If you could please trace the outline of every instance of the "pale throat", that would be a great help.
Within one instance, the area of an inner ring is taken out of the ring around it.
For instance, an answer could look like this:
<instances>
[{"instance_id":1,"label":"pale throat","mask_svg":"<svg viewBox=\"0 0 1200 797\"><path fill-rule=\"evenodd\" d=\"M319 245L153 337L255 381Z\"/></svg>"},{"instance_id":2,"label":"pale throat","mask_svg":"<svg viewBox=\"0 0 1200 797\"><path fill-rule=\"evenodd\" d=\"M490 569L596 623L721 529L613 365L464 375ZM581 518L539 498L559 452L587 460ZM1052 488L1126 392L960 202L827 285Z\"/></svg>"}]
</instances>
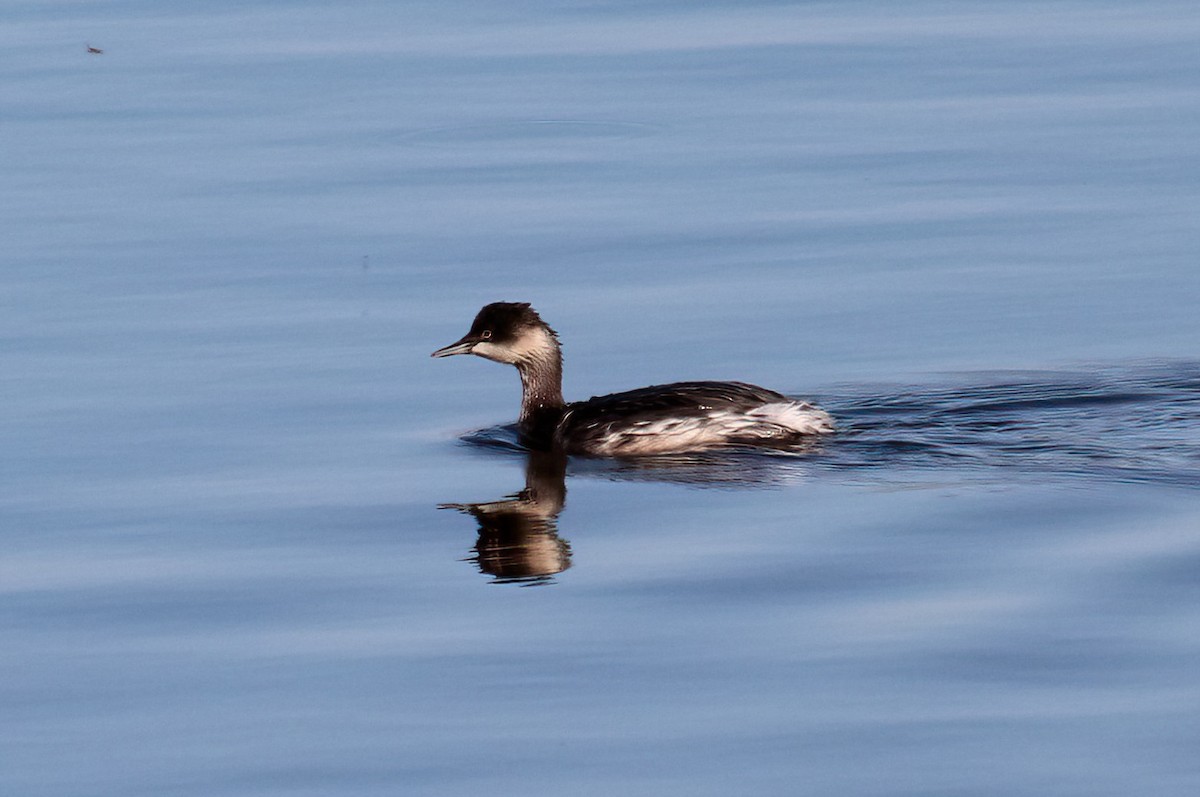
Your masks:
<instances>
[{"instance_id":1,"label":"pale throat","mask_svg":"<svg viewBox=\"0 0 1200 797\"><path fill-rule=\"evenodd\" d=\"M559 409L564 406L561 387L562 373L562 360L558 342L547 332L539 330L537 339L530 341L530 345L519 347L520 358L515 364L518 369L522 384L522 400L520 422L529 421L542 410Z\"/></svg>"}]
</instances>

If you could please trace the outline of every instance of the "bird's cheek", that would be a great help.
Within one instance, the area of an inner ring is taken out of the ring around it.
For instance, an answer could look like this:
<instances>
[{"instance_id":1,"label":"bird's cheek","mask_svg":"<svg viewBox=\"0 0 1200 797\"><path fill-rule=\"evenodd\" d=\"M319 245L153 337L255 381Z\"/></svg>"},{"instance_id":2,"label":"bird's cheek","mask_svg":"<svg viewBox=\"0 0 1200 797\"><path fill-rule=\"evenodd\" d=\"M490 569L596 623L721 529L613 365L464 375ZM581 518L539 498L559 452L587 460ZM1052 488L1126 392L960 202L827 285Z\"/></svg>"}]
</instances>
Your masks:
<instances>
[{"instance_id":1,"label":"bird's cheek","mask_svg":"<svg viewBox=\"0 0 1200 797\"><path fill-rule=\"evenodd\" d=\"M474 354L496 362L509 363L514 362L509 352L487 341L481 341L474 346L472 353Z\"/></svg>"}]
</instances>

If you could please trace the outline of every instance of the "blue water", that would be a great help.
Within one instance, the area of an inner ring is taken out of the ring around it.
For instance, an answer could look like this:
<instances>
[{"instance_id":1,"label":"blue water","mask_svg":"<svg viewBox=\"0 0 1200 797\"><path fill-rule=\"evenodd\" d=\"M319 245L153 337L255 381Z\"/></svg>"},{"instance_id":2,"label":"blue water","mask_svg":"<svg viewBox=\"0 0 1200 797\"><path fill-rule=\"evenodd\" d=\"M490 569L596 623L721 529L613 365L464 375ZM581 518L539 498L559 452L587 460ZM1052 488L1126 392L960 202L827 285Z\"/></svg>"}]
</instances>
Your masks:
<instances>
[{"instance_id":1,"label":"blue water","mask_svg":"<svg viewBox=\"0 0 1200 797\"><path fill-rule=\"evenodd\" d=\"M0 11L0 322L4 409L0 416L0 794L26 795L577 794L1194 795L1200 787L1200 351L1200 49L1200 17L1188 3L642 3L8 3ZM821 402L842 430L807 452L729 452L635 462L533 458L511 445L519 385L509 370L476 359L430 360L430 351L459 337L486 301L532 301L564 339L569 399L681 379L739 379Z\"/></svg>"}]
</instances>

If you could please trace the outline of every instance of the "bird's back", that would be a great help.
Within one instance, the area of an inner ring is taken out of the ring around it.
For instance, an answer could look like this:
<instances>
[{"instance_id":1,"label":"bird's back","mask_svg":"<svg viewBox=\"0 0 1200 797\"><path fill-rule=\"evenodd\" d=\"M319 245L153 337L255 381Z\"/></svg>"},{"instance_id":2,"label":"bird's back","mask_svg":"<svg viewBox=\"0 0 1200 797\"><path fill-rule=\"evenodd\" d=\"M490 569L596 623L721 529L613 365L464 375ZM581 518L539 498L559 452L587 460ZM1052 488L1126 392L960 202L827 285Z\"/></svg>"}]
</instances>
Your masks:
<instances>
[{"instance_id":1,"label":"bird's back","mask_svg":"<svg viewBox=\"0 0 1200 797\"><path fill-rule=\"evenodd\" d=\"M665 384L597 397L568 405L555 433L556 441L566 452L606 456L629 456L686 451L729 445L783 441L799 436L832 431L832 420L824 411L764 388L740 382L701 381Z\"/></svg>"}]
</instances>

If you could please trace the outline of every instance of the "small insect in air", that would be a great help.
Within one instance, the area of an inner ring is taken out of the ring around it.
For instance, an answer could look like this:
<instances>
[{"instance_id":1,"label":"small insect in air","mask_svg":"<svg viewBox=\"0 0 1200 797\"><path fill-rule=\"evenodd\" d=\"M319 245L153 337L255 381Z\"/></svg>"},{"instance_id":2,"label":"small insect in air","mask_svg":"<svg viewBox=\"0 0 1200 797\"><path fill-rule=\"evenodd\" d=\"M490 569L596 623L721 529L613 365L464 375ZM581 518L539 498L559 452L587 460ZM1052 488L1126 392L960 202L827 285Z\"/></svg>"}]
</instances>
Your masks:
<instances>
[{"instance_id":1,"label":"small insect in air","mask_svg":"<svg viewBox=\"0 0 1200 797\"><path fill-rule=\"evenodd\" d=\"M86 47L88 53L94 55L103 54L104 50L100 48L94 47L87 43Z\"/></svg>"}]
</instances>

